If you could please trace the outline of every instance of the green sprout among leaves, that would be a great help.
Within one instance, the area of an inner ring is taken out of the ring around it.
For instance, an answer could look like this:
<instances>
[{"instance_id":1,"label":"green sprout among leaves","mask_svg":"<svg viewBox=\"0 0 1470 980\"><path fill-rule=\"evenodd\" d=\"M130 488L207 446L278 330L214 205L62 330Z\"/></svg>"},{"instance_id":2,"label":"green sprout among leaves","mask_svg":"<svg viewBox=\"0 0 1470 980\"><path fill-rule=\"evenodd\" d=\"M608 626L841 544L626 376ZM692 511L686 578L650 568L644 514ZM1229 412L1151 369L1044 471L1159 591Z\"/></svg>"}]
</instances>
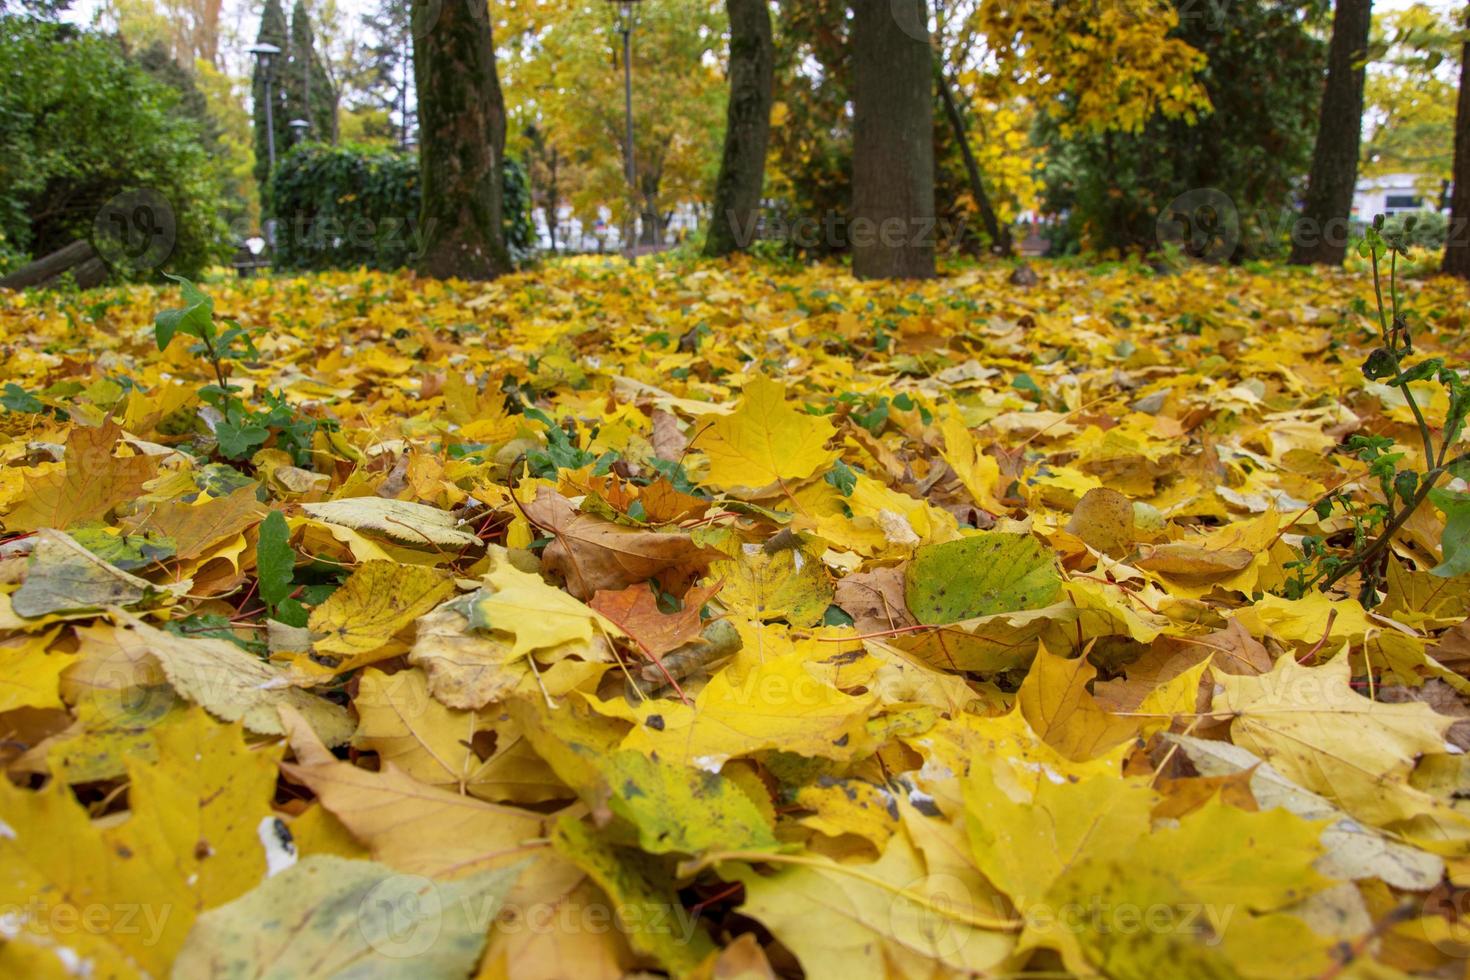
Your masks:
<instances>
[{"instance_id":1,"label":"green sprout among leaves","mask_svg":"<svg viewBox=\"0 0 1470 980\"><path fill-rule=\"evenodd\" d=\"M1366 464L1383 498L1365 505L1350 493L1336 492L1316 503L1317 516L1325 520L1338 508L1350 521L1353 537L1344 554L1330 552L1325 538L1311 535L1302 541L1303 559L1287 565L1297 573L1288 584L1288 595L1301 596L1314 586L1326 591L1356 571L1360 577L1359 599L1366 608L1377 604L1387 578L1393 539L1427 501L1445 513L1447 522L1441 545L1442 563L1429 571L1436 576L1449 577L1470 572L1470 495L1439 486L1445 478L1459 475L1470 463L1470 452L1450 456L1462 437L1470 410L1470 385L1439 356L1414 361L1415 347L1408 314L1401 304L1397 268L1398 256L1407 256L1414 223L1411 216L1399 232L1384 232L1384 216L1378 215L1359 246L1359 255L1371 261L1380 341L1361 367L1365 378L1399 391L1414 419L1422 446L1423 466L1415 469L1411 454L1386 436L1358 435L1349 440L1347 450ZM1448 409L1440 426L1432 426L1412 385L1432 381L1440 384L1448 397ZM1389 297L1385 302L1382 264L1387 256Z\"/></svg>"},{"instance_id":2,"label":"green sprout among leaves","mask_svg":"<svg viewBox=\"0 0 1470 980\"><path fill-rule=\"evenodd\" d=\"M316 419L298 415L282 393L264 392L264 406L253 407L238 396L241 389L228 381L227 362L260 358L249 331L232 319L223 319L224 330L216 323L213 300L188 279L171 275L167 276L180 284L185 306L161 312L155 317L155 338L159 351L165 350L178 334L196 339L190 352L207 360L216 382L199 389L200 399L221 414L214 428L220 455L229 460L245 460L274 437L278 446L288 452L298 466L309 465L312 439L320 423Z\"/></svg>"}]
</instances>

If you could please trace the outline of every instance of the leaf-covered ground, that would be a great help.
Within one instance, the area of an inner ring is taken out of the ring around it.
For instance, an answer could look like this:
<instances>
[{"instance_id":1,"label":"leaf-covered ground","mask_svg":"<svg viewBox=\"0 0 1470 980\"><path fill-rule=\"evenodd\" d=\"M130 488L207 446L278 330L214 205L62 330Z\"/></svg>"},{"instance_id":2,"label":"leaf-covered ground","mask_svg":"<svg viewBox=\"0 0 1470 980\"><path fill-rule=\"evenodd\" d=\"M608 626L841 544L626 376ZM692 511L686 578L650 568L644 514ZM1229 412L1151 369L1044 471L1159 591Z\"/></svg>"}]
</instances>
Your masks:
<instances>
[{"instance_id":1,"label":"leaf-covered ground","mask_svg":"<svg viewBox=\"0 0 1470 980\"><path fill-rule=\"evenodd\" d=\"M859 284L837 270L582 261L474 287L371 274L206 284L218 323L236 322L257 350L223 368L246 414L229 409L207 360L180 335L158 352L154 315L180 305L178 289L0 299L0 461L0 960L0 976L217 976L614 977L639 970L691 976L930 977L991 973L1297 977L1458 971L1469 952L1470 810L1466 810L1470 579L1435 577L1446 520L1427 506L1396 542L1383 604L1292 588L1304 536L1350 545L1351 526L1311 506L1336 488L1370 501L1377 483L1340 447L1352 434L1392 435L1412 460L1417 430L1400 395L1358 369L1375 336L1370 281L1345 273L1040 269L1036 285L1013 284L1006 268L956 272L927 285ZM1423 320L1416 343L1464 367L1467 291L1438 280L1404 287Z\"/></svg>"}]
</instances>

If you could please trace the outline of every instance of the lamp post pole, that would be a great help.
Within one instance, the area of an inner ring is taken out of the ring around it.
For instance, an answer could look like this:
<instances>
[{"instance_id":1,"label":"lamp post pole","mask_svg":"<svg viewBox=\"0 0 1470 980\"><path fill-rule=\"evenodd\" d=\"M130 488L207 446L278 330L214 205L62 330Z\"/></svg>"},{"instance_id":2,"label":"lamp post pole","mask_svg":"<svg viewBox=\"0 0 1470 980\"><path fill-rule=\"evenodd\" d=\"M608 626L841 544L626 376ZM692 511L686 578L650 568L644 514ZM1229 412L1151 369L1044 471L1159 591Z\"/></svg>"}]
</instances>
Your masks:
<instances>
[{"instance_id":1,"label":"lamp post pole","mask_svg":"<svg viewBox=\"0 0 1470 980\"><path fill-rule=\"evenodd\" d=\"M281 48L267 43L258 43L247 50L255 57L264 79L264 90L266 117L268 161L267 188L276 168L276 152L273 113L273 97L272 86L274 57L280 53ZM273 248L275 241L275 222L273 218L266 218L264 230L268 246Z\"/></svg>"},{"instance_id":2,"label":"lamp post pole","mask_svg":"<svg viewBox=\"0 0 1470 980\"><path fill-rule=\"evenodd\" d=\"M630 265L636 263L638 194L634 139L634 126L632 96L632 73L631 68L633 16L634 4L640 0L612 0L617 6L617 25L622 37L624 77L625 110L624 163L631 211L624 225L624 249L626 258Z\"/></svg>"},{"instance_id":3,"label":"lamp post pole","mask_svg":"<svg viewBox=\"0 0 1470 980\"><path fill-rule=\"evenodd\" d=\"M634 149L634 129L632 103L631 44L631 19L625 19L622 29L625 93L625 167L631 202L636 210L637 203L636 163ZM627 221L629 232L626 247L629 264L636 263L636 226L637 217L635 212Z\"/></svg>"},{"instance_id":4,"label":"lamp post pole","mask_svg":"<svg viewBox=\"0 0 1470 980\"><path fill-rule=\"evenodd\" d=\"M264 78L266 118L268 161L270 171L274 172L276 161L276 153L274 132L272 87L273 75L273 57L280 53L280 48L272 44L260 43L248 49L255 58Z\"/></svg>"}]
</instances>

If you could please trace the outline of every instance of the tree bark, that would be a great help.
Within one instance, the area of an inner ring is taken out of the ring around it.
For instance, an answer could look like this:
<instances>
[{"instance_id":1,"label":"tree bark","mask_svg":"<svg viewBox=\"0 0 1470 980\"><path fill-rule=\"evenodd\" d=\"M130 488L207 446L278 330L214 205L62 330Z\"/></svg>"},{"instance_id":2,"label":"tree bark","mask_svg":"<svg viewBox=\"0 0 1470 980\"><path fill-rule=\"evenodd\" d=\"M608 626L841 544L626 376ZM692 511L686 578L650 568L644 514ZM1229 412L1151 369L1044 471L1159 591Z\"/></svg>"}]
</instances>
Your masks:
<instances>
[{"instance_id":1,"label":"tree bark","mask_svg":"<svg viewBox=\"0 0 1470 980\"><path fill-rule=\"evenodd\" d=\"M1313 159L1302 217L1295 234L1289 261L1293 264L1341 265L1346 255L1350 215L1359 159L1366 70L1365 62L1371 27L1371 0L1337 0L1328 59L1328 71Z\"/></svg>"},{"instance_id":2,"label":"tree bark","mask_svg":"<svg viewBox=\"0 0 1470 980\"><path fill-rule=\"evenodd\" d=\"M413 0L415 81L418 97L421 204L419 232L422 245L420 269L434 278L492 279L512 269L502 222L502 163L506 132L506 112L496 70L492 34L486 0Z\"/></svg>"},{"instance_id":3,"label":"tree bark","mask_svg":"<svg viewBox=\"0 0 1470 980\"><path fill-rule=\"evenodd\" d=\"M726 0L730 24L729 91L723 156L714 196L713 217L706 240L705 256L722 257L748 248L754 239L762 194L774 81L774 40L768 0Z\"/></svg>"},{"instance_id":4,"label":"tree bark","mask_svg":"<svg viewBox=\"0 0 1470 980\"><path fill-rule=\"evenodd\" d=\"M1466 40L1462 50L1462 65L1456 117L1454 163L1450 221L1443 263L1443 272L1470 280L1470 40ZM1470 30L1470 7L1467 7L1464 26Z\"/></svg>"},{"instance_id":5,"label":"tree bark","mask_svg":"<svg viewBox=\"0 0 1470 980\"><path fill-rule=\"evenodd\" d=\"M851 0L854 14L852 26L854 130L853 201L848 237L853 249L853 273L860 278L919 279L935 276L935 222L933 132L933 72L925 0Z\"/></svg>"},{"instance_id":6,"label":"tree bark","mask_svg":"<svg viewBox=\"0 0 1470 980\"><path fill-rule=\"evenodd\" d=\"M967 126L962 111L941 65L936 72L936 80L951 128L960 148L967 175L971 195L975 201L993 248L998 255L1008 257L1013 256L1013 243L1010 229L1001 227L996 214L985 190L978 164L968 140Z\"/></svg>"}]
</instances>

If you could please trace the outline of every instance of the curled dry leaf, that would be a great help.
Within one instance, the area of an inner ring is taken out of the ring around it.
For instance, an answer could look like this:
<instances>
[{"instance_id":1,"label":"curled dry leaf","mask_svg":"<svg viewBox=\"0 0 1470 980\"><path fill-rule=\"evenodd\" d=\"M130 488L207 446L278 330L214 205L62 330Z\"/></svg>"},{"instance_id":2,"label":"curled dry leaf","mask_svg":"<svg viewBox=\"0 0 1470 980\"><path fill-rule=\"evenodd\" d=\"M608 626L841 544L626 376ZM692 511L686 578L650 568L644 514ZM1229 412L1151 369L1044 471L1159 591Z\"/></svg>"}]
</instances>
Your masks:
<instances>
[{"instance_id":1,"label":"curled dry leaf","mask_svg":"<svg viewBox=\"0 0 1470 980\"><path fill-rule=\"evenodd\" d=\"M674 589L697 576L713 561L725 557L721 552L696 544L688 534L651 531L617 524L596 516L580 513L565 497L543 488L534 501L524 506L527 514L542 530L555 538L542 555L545 570L564 579L568 592L586 601L599 591L617 591L650 579L658 579Z\"/></svg>"}]
</instances>

